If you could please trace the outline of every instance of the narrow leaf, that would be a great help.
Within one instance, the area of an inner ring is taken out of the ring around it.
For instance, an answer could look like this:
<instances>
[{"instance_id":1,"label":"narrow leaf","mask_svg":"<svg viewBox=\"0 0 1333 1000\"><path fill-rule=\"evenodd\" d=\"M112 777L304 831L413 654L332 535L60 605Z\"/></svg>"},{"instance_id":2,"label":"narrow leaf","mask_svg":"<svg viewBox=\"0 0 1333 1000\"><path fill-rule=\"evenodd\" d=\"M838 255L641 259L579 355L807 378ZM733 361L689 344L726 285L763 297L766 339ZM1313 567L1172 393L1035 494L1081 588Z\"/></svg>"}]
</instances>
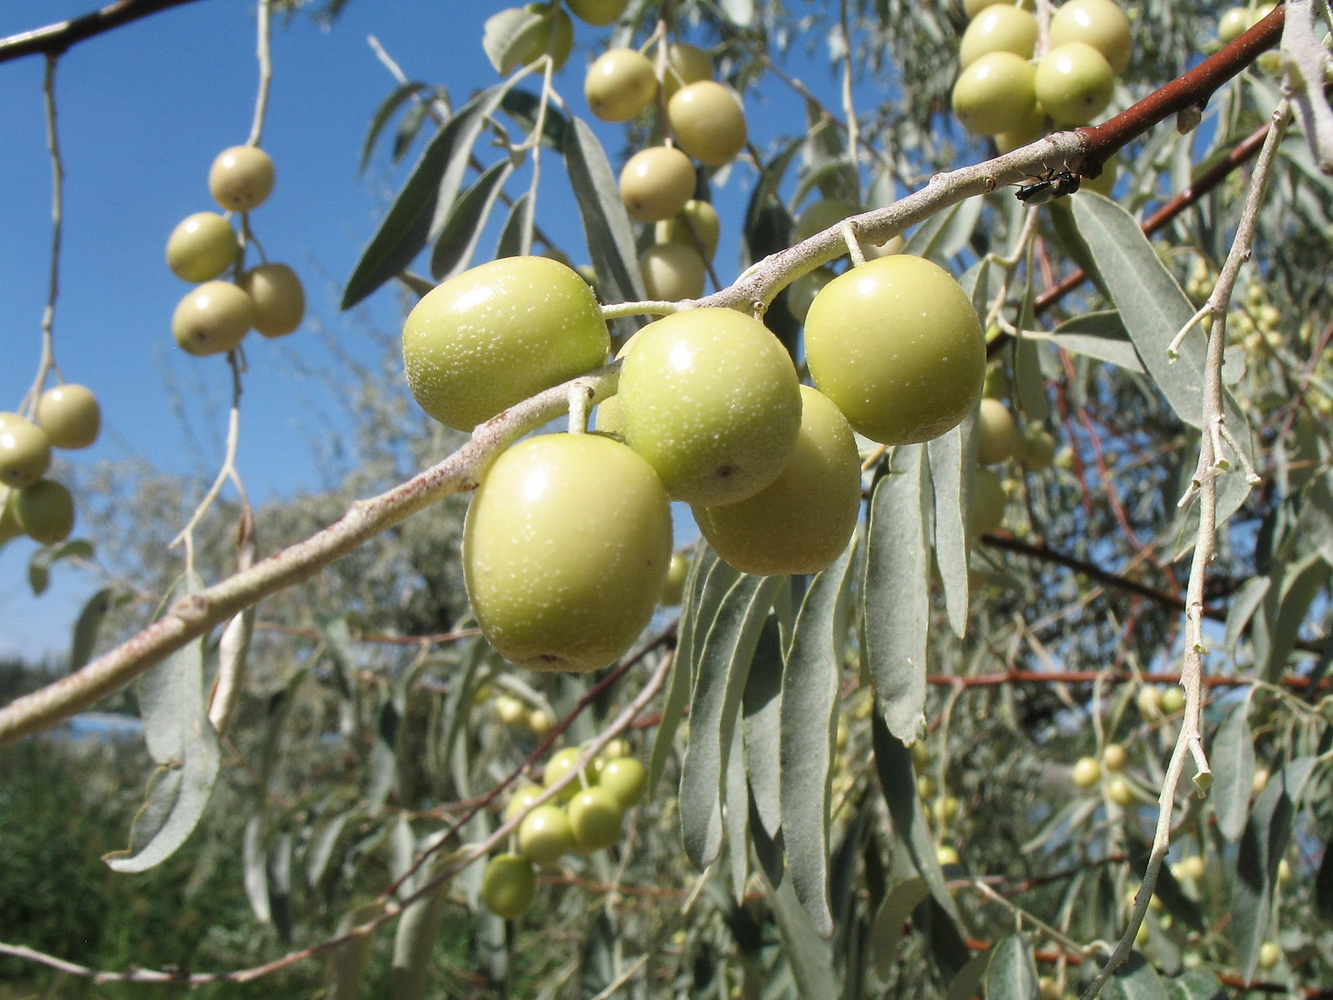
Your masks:
<instances>
[{"instance_id":1,"label":"narrow leaf","mask_svg":"<svg viewBox=\"0 0 1333 1000\"><path fill-rule=\"evenodd\" d=\"M967 532L968 509L970 492L967 473L975 462L975 444L965 436L965 427L961 425L930 441L926 446L932 495L935 561L942 583L950 626L956 636L962 638L966 634L969 600L969 540Z\"/></svg>"},{"instance_id":2,"label":"narrow leaf","mask_svg":"<svg viewBox=\"0 0 1333 1000\"><path fill-rule=\"evenodd\" d=\"M1035 339L1045 339L1070 352L1098 359L1138 373L1145 373L1144 365L1118 313L1113 311L1102 311L1080 316L1061 324L1048 336Z\"/></svg>"},{"instance_id":3,"label":"narrow leaf","mask_svg":"<svg viewBox=\"0 0 1333 1000\"><path fill-rule=\"evenodd\" d=\"M871 933L871 946L876 973L881 980L886 980L890 975L904 936L906 924L912 913L930 894L929 886L921 877L912 877L900 882L885 896L875 917Z\"/></svg>"},{"instance_id":4,"label":"narrow leaf","mask_svg":"<svg viewBox=\"0 0 1333 1000\"><path fill-rule=\"evenodd\" d=\"M431 954L438 939L445 909L449 901L449 880L445 880L406 908L398 919L393 948L390 996L395 1000L419 1000L428 993ZM439 861L428 871L438 870Z\"/></svg>"},{"instance_id":5,"label":"narrow leaf","mask_svg":"<svg viewBox=\"0 0 1333 1000\"><path fill-rule=\"evenodd\" d=\"M987 1000L1039 1000L1041 993L1031 949L1025 937L1018 933L1011 933L999 942L991 949L984 980L984 994Z\"/></svg>"},{"instance_id":6,"label":"narrow leaf","mask_svg":"<svg viewBox=\"0 0 1333 1000\"><path fill-rule=\"evenodd\" d=\"M514 166L508 158L491 166L455 202L437 239L431 259L431 274L438 282L457 273L469 265L482 232L488 221L496 200Z\"/></svg>"},{"instance_id":7,"label":"narrow leaf","mask_svg":"<svg viewBox=\"0 0 1333 1000\"><path fill-rule=\"evenodd\" d=\"M1129 956L1115 971L1103 990L1103 996L1109 1000L1167 1000L1166 988L1154 967L1139 952L1131 952Z\"/></svg>"},{"instance_id":8,"label":"narrow leaf","mask_svg":"<svg viewBox=\"0 0 1333 1000\"><path fill-rule=\"evenodd\" d=\"M402 104L421 91L429 89L429 85L421 81L408 81L395 88L381 103L372 117L363 146L358 171L364 172L379 136L383 129Z\"/></svg>"},{"instance_id":9,"label":"narrow leaf","mask_svg":"<svg viewBox=\"0 0 1333 1000\"><path fill-rule=\"evenodd\" d=\"M727 757L724 778L725 788L723 800L727 807L723 809L729 870L731 878L732 895L738 906L744 902L749 873L749 833L750 799L746 771L745 756L737 746Z\"/></svg>"},{"instance_id":10,"label":"narrow leaf","mask_svg":"<svg viewBox=\"0 0 1333 1000\"><path fill-rule=\"evenodd\" d=\"M916 445L899 448L893 458L894 469L877 481L871 501L863 594L864 655L872 676L876 697L890 732L900 740L914 740L922 723L926 693L926 655L929 620L929 559L922 506L925 486L924 448Z\"/></svg>"},{"instance_id":11,"label":"narrow leaf","mask_svg":"<svg viewBox=\"0 0 1333 1000\"><path fill-rule=\"evenodd\" d=\"M781 734L783 665L781 630L777 615L770 614L761 633L743 697L743 709L746 773L758 818L770 840L777 839L782 822L781 807Z\"/></svg>"},{"instance_id":12,"label":"narrow leaf","mask_svg":"<svg viewBox=\"0 0 1333 1000\"><path fill-rule=\"evenodd\" d=\"M497 259L505 257L524 256L531 254L534 218L532 202L529 192L523 192L512 204L498 240L495 255Z\"/></svg>"},{"instance_id":13,"label":"narrow leaf","mask_svg":"<svg viewBox=\"0 0 1333 1000\"><path fill-rule=\"evenodd\" d=\"M1203 969L1192 969L1184 972L1175 978L1168 980L1165 984L1169 1000L1228 1000L1227 995L1217 977L1212 973Z\"/></svg>"},{"instance_id":14,"label":"narrow leaf","mask_svg":"<svg viewBox=\"0 0 1333 1000\"><path fill-rule=\"evenodd\" d=\"M271 918L267 871L267 861L264 845L264 817L257 813L246 822L243 839L243 884L246 895L256 919L261 923L271 923Z\"/></svg>"},{"instance_id":15,"label":"narrow leaf","mask_svg":"<svg viewBox=\"0 0 1333 1000\"><path fill-rule=\"evenodd\" d=\"M797 985L797 996L804 998L832 998L839 996L840 988L834 968L834 960L830 944L816 932L806 909L801 905L789 880L785 879L775 890L770 887L769 900L783 945L782 953L789 963Z\"/></svg>"},{"instance_id":16,"label":"narrow leaf","mask_svg":"<svg viewBox=\"0 0 1333 1000\"><path fill-rule=\"evenodd\" d=\"M325 1000L360 1000L363 972L372 940L371 935L358 935L345 942L330 954L326 979L327 989ZM376 904L367 904L344 915L337 926L337 936L345 935L361 923L370 920L380 911Z\"/></svg>"},{"instance_id":17,"label":"narrow leaf","mask_svg":"<svg viewBox=\"0 0 1333 1000\"><path fill-rule=\"evenodd\" d=\"M1217 731L1208 757L1214 773L1214 781L1210 793L1217 819L1218 830L1226 840L1234 842L1242 835L1248 817L1255 765L1253 738L1247 717L1250 698L1246 698L1233 708Z\"/></svg>"},{"instance_id":18,"label":"narrow leaf","mask_svg":"<svg viewBox=\"0 0 1333 1000\"><path fill-rule=\"evenodd\" d=\"M73 630L70 654L69 670L72 672L84 666L90 660L104 618L111 608L124 601L125 597L123 592L114 587L106 587L98 590L86 601L77 618Z\"/></svg>"}]
</instances>

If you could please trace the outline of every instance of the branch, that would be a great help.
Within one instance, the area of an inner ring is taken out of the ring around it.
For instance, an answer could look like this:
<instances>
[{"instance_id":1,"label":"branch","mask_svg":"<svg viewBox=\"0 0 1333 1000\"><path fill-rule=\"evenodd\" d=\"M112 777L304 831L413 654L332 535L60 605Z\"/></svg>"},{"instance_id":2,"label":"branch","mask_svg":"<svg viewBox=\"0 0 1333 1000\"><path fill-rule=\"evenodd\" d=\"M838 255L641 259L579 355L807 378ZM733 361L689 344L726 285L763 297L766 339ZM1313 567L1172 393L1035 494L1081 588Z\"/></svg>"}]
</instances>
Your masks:
<instances>
[{"instance_id":1,"label":"branch","mask_svg":"<svg viewBox=\"0 0 1333 1000\"><path fill-rule=\"evenodd\" d=\"M139 19L178 6L182 6L196 0L117 0L104 7L87 14L26 32L0 39L0 63L34 54L59 55L75 44Z\"/></svg>"}]
</instances>

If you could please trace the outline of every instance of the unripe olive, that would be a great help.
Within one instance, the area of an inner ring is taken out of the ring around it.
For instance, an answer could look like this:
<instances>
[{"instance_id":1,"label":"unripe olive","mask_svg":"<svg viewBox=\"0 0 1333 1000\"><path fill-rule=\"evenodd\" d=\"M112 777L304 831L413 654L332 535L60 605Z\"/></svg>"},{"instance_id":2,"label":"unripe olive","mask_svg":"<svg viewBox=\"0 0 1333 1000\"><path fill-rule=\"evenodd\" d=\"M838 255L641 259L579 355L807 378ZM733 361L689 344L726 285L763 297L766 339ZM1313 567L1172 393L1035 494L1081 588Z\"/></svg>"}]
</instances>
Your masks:
<instances>
[{"instance_id":1,"label":"unripe olive","mask_svg":"<svg viewBox=\"0 0 1333 1000\"><path fill-rule=\"evenodd\" d=\"M805 357L816 386L838 406L855 430L875 441L893 446L932 439L957 425L978 403L983 385L986 361L983 329L968 297L946 271L924 258L901 254L867 262L835 278L815 297L805 321Z\"/></svg>"},{"instance_id":2,"label":"unripe olive","mask_svg":"<svg viewBox=\"0 0 1333 1000\"><path fill-rule=\"evenodd\" d=\"M50 466L51 456L51 443L48 434L40 427L15 413L0 413L0 483L20 490L39 481Z\"/></svg>"},{"instance_id":3,"label":"unripe olive","mask_svg":"<svg viewBox=\"0 0 1333 1000\"><path fill-rule=\"evenodd\" d=\"M230 223L217 213L199 212L185 218L173 229L166 246L166 261L171 271L184 280L198 283L219 277L231 266L240 249L237 237Z\"/></svg>"},{"instance_id":4,"label":"unripe olive","mask_svg":"<svg viewBox=\"0 0 1333 1000\"><path fill-rule=\"evenodd\" d=\"M478 623L493 646L514 663L531 669L585 672L608 665L629 649L651 618L663 588L671 554L671 516L668 498L652 468L638 455L612 438L589 433L544 435L522 441L499 456L474 495L465 519L462 552L464 579Z\"/></svg>"},{"instance_id":5,"label":"unripe olive","mask_svg":"<svg viewBox=\"0 0 1333 1000\"><path fill-rule=\"evenodd\" d=\"M222 208L232 211L246 212L257 207L267 200L274 186L275 174L273 162L266 152L251 144L226 149L216 157L210 169L208 181L210 193Z\"/></svg>"},{"instance_id":6,"label":"unripe olive","mask_svg":"<svg viewBox=\"0 0 1333 1000\"><path fill-rule=\"evenodd\" d=\"M659 603L665 606L679 606L684 598L684 590L689 568L689 561L685 554L678 552L673 554L670 565L667 580Z\"/></svg>"},{"instance_id":7,"label":"unripe olive","mask_svg":"<svg viewBox=\"0 0 1333 1000\"><path fill-rule=\"evenodd\" d=\"M1247 7L1239 7L1230 9L1223 14L1218 23L1218 40L1223 46L1230 43L1269 14L1274 8L1275 4L1263 4L1251 9Z\"/></svg>"},{"instance_id":8,"label":"unripe olive","mask_svg":"<svg viewBox=\"0 0 1333 1000\"><path fill-rule=\"evenodd\" d=\"M1184 710L1186 700L1184 691L1177 685L1171 685L1161 692L1160 703L1162 712L1167 715L1175 715Z\"/></svg>"},{"instance_id":9,"label":"unripe olive","mask_svg":"<svg viewBox=\"0 0 1333 1000\"><path fill-rule=\"evenodd\" d=\"M254 303L246 292L235 284L215 280L197 286L180 301L173 315L172 331L177 344L191 355L202 356L226 352L237 348L254 322Z\"/></svg>"},{"instance_id":10,"label":"unripe olive","mask_svg":"<svg viewBox=\"0 0 1333 1000\"><path fill-rule=\"evenodd\" d=\"M646 248L639 256L639 267L648 299L674 301L699 298L703 295L706 277L706 265L699 252L690 246L675 242L655 244Z\"/></svg>"},{"instance_id":11,"label":"unripe olive","mask_svg":"<svg viewBox=\"0 0 1333 1000\"><path fill-rule=\"evenodd\" d=\"M783 469L796 442L801 420L801 394L795 370L788 353L761 322L743 313L720 307L683 311L649 324L637 333L625 350L618 391L625 440L654 467L671 497L691 503L724 504L746 499L772 482Z\"/></svg>"},{"instance_id":12,"label":"unripe olive","mask_svg":"<svg viewBox=\"0 0 1333 1000\"><path fill-rule=\"evenodd\" d=\"M960 858L956 849L950 845L941 845L936 848L936 860L941 867L959 864Z\"/></svg>"},{"instance_id":13,"label":"unripe olive","mask_svg":"<svg viewBox=\"0 0 1333 1000\"><path fill-rule=\"evenodd\" d=\"M548 866L553 864L564 854L573 849L574 841L570 820L564 809L557 805L549 803L537 807L527 814L518 827L518 838L519 852L539 866Z\"/></svg>"},{"instance_id":14,"label":"unripe olive","mask_svg":"<svg viewBox=\"0 0 1333 1000\"><path fill-rule=\"evenodd\" d=\"M979 57L962 71L952 90L952 108L965 129L975 134L996 135L1021 128L1030 122L1037 99L1034 71L1027 60L1010 52L991 52Z\"/></svg>"},{"instance_id":15,"label":"unripe olive","mask_svg":"<svg viewBox=\"0 0 1333 1000\"><path fill-rule=\"evenodd\" d=\"M1045 111L1039 103L1034 103L1031 113L1025 121L1012 129L999 133L993 137L997 150L1001 154L1009 152L1036 141L1047 134L1049 122Z\"/></svg>"},{"instance_id":16,"label":"unripe olive","mask_svg":"<svg viewBox=\"0 0 1333 1000\"><path fill-rule=\"evenodd\" d=\"M620 838L624 809L614 792L606 788L595 786L579 791L570 801L567 807L570 824L573 830L575 849L581 853L587 853L611 847Z\"/></svg>"},{"instance_id":17,"label":"unripe olive","mask_svg":"<svg viewBox=\"0 0 1333 1000\"><path fill-rule=\"evenodd\" d=\"M1121 744L1111 743L1105 746L1102 753L1101 763L1108 771L1115 772L1123 770L1127 760L1127 752Z\"/></svg>"},{"instance_id":18,"label":"unripe olive","mask_svg":"<svg viewBox=\"0 0 1333 1000\"><path fill-rule=\"evenodd\" d=\"M983 398L979 406L977 422L977 462L982 465L995 465L1015 458L1021 449L1022 441L1017 424L1008 408L998 399Z\"/></svg>"},{"instance_id":19,"label":"unripe olive","mask_svg":"<svg viewBox=\"0 0 1333 1000\"><path fill-rule=\"evenodd\" d=\"M1202 880L1206 874L1206 863L1202 857L1196 854L1187 856L1180 861L1177 866L1173 866L1173 873L1179 878L1183 878L1198 882Z\"/></svg>"},{"instance_id":20,"label":"unripe olive","mask_svg":"<svg viewBox=\"0 0 1333 1000\"><path fill-rule=\"evenodd\" d=\"M65 540L71 533L75 519L75 510L72 496L65 486L52 480L42 479L20 490L14 502L14 511L17 521L26 535L44 545L53 545Z\"/></svg>"},{"instance_id":21,"label":"unripe olive","mask_svg":"<svg viewBox=\"0 0 1333 1000\"><path fill-rule=\"evenodd\" d=\"M519 854L502 854L490 859L483 875L481 901L494 914L505 919L516 919L524 915L531 906L536 890L536 872L531 861Z\"/></svg>"},{"instance_id":22,"label":"unripe olive","mask_svg":"<svg viewBox=\"0 0 1333 1000\"><path fill-rule=\"evenodd\" d=\"M698 82L712 79L712 66L711 59L705 51L691 44L678 42L670 45L667 52L667 62L663 84L663 95L668 102L681 87Z\"/></svg>"},{"instance_id":23,"label":"unripe olive","mask_svg":"<svg viewBox=\"0 0 1333 1000\"><path fill-rule=\"evenodd\" d=\"M801 210L793 223L792 238L793 242L802 242L858 213L856 204L841 199L821 198Z\"/></svg>"},{"instance_id":24,"label":"unripe olive","mask_svg":"<svg viewBox=\"0 0 1333 1000\"><path fill-rule=\"evenodd\" d=\"M1111 67L1101 52L1084 42L1070 42L1048 51L1038 63L1034 78L1035 93L1038 101L1058 125L1074 126L1088 124L1108 106L1113 92L1114 76Z\"/></svg>"},{"instance_id":25,"label":"unripe olive","mask_svg":"<svg viewBox=\"0 0 1333 1000\"><path fill-rule=\"evenodd\" d=\"M524 723L533 734L539 736L545 736L554 726L554 720L549 712L542 709L535 708L526 712Z\"/></svg>"},{"instance_id":26,"label":"unripe olive","mask_svg":"<svg viewBox=\"0 0 1333 1000\"><path fill-rule=\"evenodd\" d=\"M535 19L513 40L500 72L509 73L521 66L525 66L549 54L556 71L564 65L572 51L573 43L573 25L569 16L562 7L548 3L528 3L523 9Z\"/></svg>"},{"instance_id":27,"label":"unripe olive","mask_svg":"<svg viewBox=\"0 0 1333 1000\"><path fill-rule=\"evenodd\" d=\"M1161 694L1158 688L1151 686L1144 686L1136 693L1136 704L1143 719L1150 721L1160 718L1162 714Z\"/></svg>"},{"instance_id":28,"label":"unripe olive","mask_svg":"<svg viewBox=\"0 0 1333 1000\"><path fill-rule=\"evenodd\" d=\"M504 811L504 820L507 822L530 807L535 800L545 791L544 787L531 782L528 782L514 789L510 799Z\"/></svg>"},{"instance_id":29,"label":"unripe olive","mask_svg":"<svg viewBox=\"0 0 1333 1000\"><path fill-rule=\"evenodd\" d=\"M686 154L673 147L657 146L639 151L628 160L621 172L619 184L622 199L631 217L641 222L652 223L668 219L680 212L694 194L696 179L695 168Z\"/></svg>"},{"instance_id":30,"label":"unripe olive","mask_svg":"<svg viewBox=\"0 0 1333 1000\"><path fill-rule=\"evenodd\" d=\"M1282 953L1280 945L1272 941L1264 941L1260 947L1257 960L1258 969L1269 970L1275 967L1281 961Z\"/></svg>"},{"instance_id":31,"label":"unripe olive","mask_svg":"<svg viewBox=\"0 0 1333 1000\"><path fill-rule=\"evenodd\" d=\"M545 768L543 776L543 785L548 789L552 787L566 775L575 769L583 754L580 747L564 747L552 755ZM556 795L556 801L567 802L579 791L583 783L591 780L590 770L585 765L580 776L563 787Z\"/></svg>"},{"instance_id":32,"label":"unripe olive","mask_svg":"<svg viewBox=\"0 0 1333 1000\"><path fill-rule=\"evenodd\" d=\"M495 699L494 708L497 718L506 725L515 726L523 723L526 719L528 713L527 706L520 700L510 695L501 695Z\"/></svg>"},{"instance_id":33,"label":"unripe olive","mask_svg":"<svg viewBox=\"0 0 1333 1000\"><path fill-rule=\"evenodd\" d=\"M802 409L800 432L790 458L777 479L748 499L718 507L693 507L698 528L723 560L741 571L757 575L810 574L826 568L846 548L858 520L861 496L860 460L852 431L841 411L816 389L801 385Z\"/></svg>"},{"instance_id":34,"label":"unripe olive","mask_svg":"<svg viewBox=\"0 0 1333 1000\"><path fill-rule=\"evenodd\" d=\"M566 5L573 14L581 20L591 25L600 27L612 24L623 14L628 4L628 0L565 0Z\"/></svg>"},{"instance_id":35,"label":"unripe olive","mask_svg":"<svg viewBox=\"0 0 1333 1000\"><path fill-rule=\"evenodd\" d=\"M1121 8L1112 0L1070 0L1055 10L1049 26L1049 47L1053 48L1075 41L1087 43L1097 49L1107 60L1116 75L1123 73L1129 65L1132 45L1130 23Z\"/></svg>"},{"instance_id":36,"label":"unripe olive","mask_svg":"<svg viewBox=\"0 0 1333 1000\"><path fill-rule=\"evenodd\" d=\"M254 304L254 327L260 334L271 338L287 335L299 328L305 314L305 297L302 283L292 268L282 263L265 263L248 270L239 283L250 296Z\"/></svg>"},{"instance_id":37,"label":"unripe olive","mask_svg":"<svg viewBox=\"0 0 1333 1000\"><path fill-rule=\"evenodd\" d=\"M646 773L642 764L635 758L621 755L612 758L604 762L598 771L597 780L598 786L613 793L623 809L628 810L640 802L646 789Z\"/></svg>"},{"instance_id":38,"label":"unripe olive","mask_svg":"<svg viewBox=\"0 0 1333 1000\"><path fill-rule=\"evenodd\" d=\"M931 811L937 827L947 827L956 816L959 809L959 801L954 795L944 795L936 798L931 804Z\"/></svg>"},{"instance_id":39,"label":"unripe olive","mask_svg":"<svg viewBox=\"0 0 1333 1000\"><path fill-rule=\"evenodd\" d=\"M674 217L657 223L655 234L656 243L673 242L683 244L699 251L706 260L711 260L716 252L720 237L720 220L716 209L706 201L690 199L679 214Z\"/></svg>"},{"instance_id":40,"label":"unripe olive","mask_svg":"<svg viewBox=\"0 0 1333 1000\"><path fill-rule=\"evenodd\" d=\"M88 447L96 441L100 430L101 417L99 404L93 392L83 385L68 383L50 388L39 397L34 414L39 425L46 433L52 446L64 449L79 449Z\"/></svg>"},{"instance_id":41,"label":"unripe olive","mask_svg":"<svg viewBox=\"0 0 1333 1000\"><path fill-rule=\"evenodd\" d=\"M1081 789L1087 789L1093 787L1100 781L1101 773L1100 766L1095 758L1089 757L1083 757L1076 762L1071 773L1071 779L1075 786Z\"/></svg>"},{"instance_id":42,"label":"unripe olive","mask_svg":"<svg viewBox=\"0 0 1333 1000\"><path fill-rule=\"evenodd\" d=\"M672 95L667 105L668 122L681 148L687 153L706 165L717 167L729 163L745 146L748 136L746 119L740 103L730 90L716 81L706 80L686 85Z\"/></svg>"},{"instance_id":43,"label":"unripe olive","mask_svg":"<svg viewBox=\"0 0 1333 1000\"><path fill-rule=\"evenodd\" d=\"M609 335L594 293L580 275L554 260L538 256L504 258L477 266L446 280L421 299L408 315L403 328L403 352L407 381L416 400L428 414L448 426L465 431L535 393L604 364L609 350Z\"/></svg>"},{"instance_id":44,"label":"unripe olive","mask_svg":"<svg viewBox=\"0 0 1333 1000\"><path fill-rule=\"evenodd\" d=\"M973 471L971 482L969 530L974 539L994 531L1002 525L1007 499L1006 494L1000 478L991 470L979 467Z\"/></svg>"},{"instance_id":45,"label":"unripe olive","mask_svg":"<svg viewBox=\"0 0 1333 1000\"><path fill-rule=\"evenodd\" d=\"M1122 807L1129 807L1134 803L1135 797L1132 787L1125 777L1116 775L1107 782L1106 791L1107 797L1114 803Z\"/></svg>"},{"instance_id":46,"label":"unripe olive","mask_svg":"<svg viewBox=\"0 0 1333 1000\"><path fill-rule=\"evenodd\" d=\"M965 68L982 55L996 51L1007 51L1026 59L1032 58L1039 28L1036 17L1028 11L1006 4L997 4L987 8L971 21L962 38L959 52L960 66Z\"/></svg>"},{"instance_id":47,"label":"unripe olive","mask_svg":"<svg viewBox=\"0 0 1333 1000\"><path fill-rule=\"evenodd\" d=\"M600 119L609 122L622 122L633 118L649 106L656 95L658 86L654 68L650 60L635 49L610 49L597 58L590 67L585 78L584 89L585 97L593 114Z\"/></svg>"}]
</instances>

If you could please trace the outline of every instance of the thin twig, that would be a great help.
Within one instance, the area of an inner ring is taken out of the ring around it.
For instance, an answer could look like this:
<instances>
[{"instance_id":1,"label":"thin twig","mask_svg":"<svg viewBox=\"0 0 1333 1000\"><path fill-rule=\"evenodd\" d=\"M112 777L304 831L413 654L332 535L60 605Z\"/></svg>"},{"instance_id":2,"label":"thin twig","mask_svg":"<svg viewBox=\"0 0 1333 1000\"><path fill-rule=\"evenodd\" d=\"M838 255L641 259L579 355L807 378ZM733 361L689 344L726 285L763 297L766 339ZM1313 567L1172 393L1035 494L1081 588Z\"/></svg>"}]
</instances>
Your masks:
<instances>
[{"instance_id":1,"label":"thin twig","mask_svg":"<svg viewBox=\"0 0 1333 1000\"><path fill-rule=\"evenodd\" d=\"M50 56L58 56L77 43L109 31L128 23L177 6L182 6L195 0L118 0L88 14L0 39L0 63L40 53Z\"/></svg>"}]
</instances>

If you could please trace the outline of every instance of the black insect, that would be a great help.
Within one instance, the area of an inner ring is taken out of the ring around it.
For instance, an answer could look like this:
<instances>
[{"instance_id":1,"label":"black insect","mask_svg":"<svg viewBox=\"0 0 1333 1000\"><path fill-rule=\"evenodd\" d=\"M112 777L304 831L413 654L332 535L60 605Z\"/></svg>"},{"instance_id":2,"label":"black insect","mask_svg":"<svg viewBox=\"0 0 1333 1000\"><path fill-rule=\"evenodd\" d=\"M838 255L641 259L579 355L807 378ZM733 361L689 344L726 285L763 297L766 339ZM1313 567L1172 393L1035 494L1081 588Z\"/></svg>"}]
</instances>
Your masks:
<instances>
[{"instance_id":1,"label":"black insect","mask_svg":"<svg viewBox=\"0 0 1333 1000\"><path fill-rule=\"evenodd\" d=\"M1023 185L1016 193L1016 197L1025 204L1034 205L1045 204L1076 192L1080 186L1080 178L1065 166L1051 171L1030 183Z\"/></svg>"}]
</instances>

